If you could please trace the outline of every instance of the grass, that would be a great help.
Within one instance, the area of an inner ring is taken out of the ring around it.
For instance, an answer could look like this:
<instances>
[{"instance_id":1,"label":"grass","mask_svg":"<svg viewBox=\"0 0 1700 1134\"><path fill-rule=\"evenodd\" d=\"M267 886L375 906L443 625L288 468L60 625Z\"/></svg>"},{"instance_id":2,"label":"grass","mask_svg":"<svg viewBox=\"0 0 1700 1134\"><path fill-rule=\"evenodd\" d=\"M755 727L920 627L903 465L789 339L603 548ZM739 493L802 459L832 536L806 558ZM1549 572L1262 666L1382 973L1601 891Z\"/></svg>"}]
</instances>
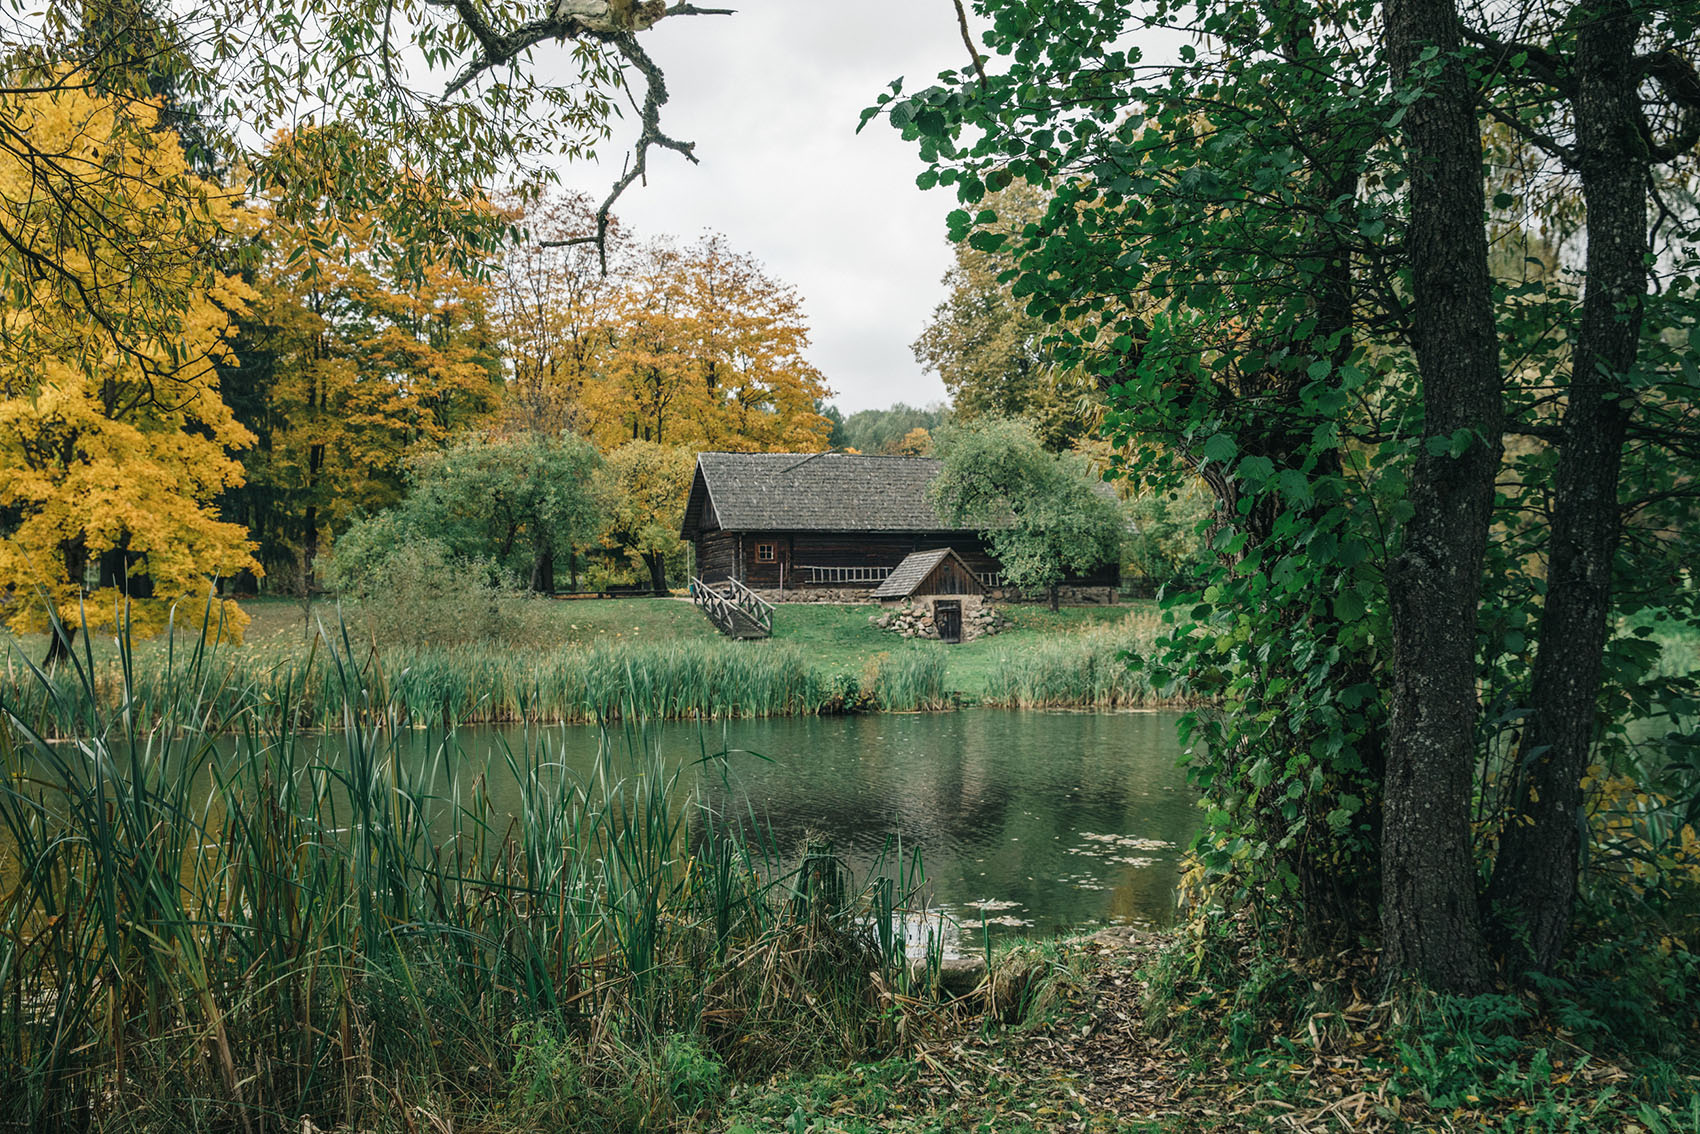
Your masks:
<instances>
[{"instance_id":1,"label":"grass","mask_svg":"<svg viewBox=\"0 0 1700 1134\"><path fill-rule=\"evenodd\" d=\"M672 1130L718 1101L730 1082L789 1068L900 1051L928 1002L894 925L912 912L917 864L891 860L858 886L826 846L780 862L755 825L706 811L681 788L681 758L653 750L635 726L610 735L588 782L565 776L546 745L510 752L492 769L470 768L452 733L396 728L408 718L342 649L324 657L340 697L341 731L306 737L292 726L296 713L227 708L219 654L200 646L174 658L154 693L166 715L149 723L126 679L114 709L83 669L43 695L72 744L49 741L0 698L0 1128L129 1130L412 1129L434 1112L501 1129ZM484 787L497 774L520 784L513 815L496 814ZM220 718L237 739L221 751L204 723ZM424 762L404 754L417 743L438 757ZM121 675L138 669L120 640Z\"/></svg>"},{"instance_id":2,"label":"grass","mask_svg":"<svg viewBox=\"0 0 1700 1134\"><path fill-rule=\"evenodd\" d=\"M736 643L721 638L689 603L668 598L569 602L539 601L525 622L530 641L395 645L361 637L355 617L344 646L380 705L402 709L411 722L605 722L633 716L644 719L770 716L873 710L914 711L977 703L1024 707L1123 707L1158 703L1158 698L1127 671L1117 653L1148 644L1157 624L1148 605L1064 609L1010 608L1011 628L1000 634L953 646L901 639L871 624L877 606L796 604L780 607L772 640ZM319 626L336 623L340 612L328 605L308 613L292 601L258 600L245 605L252 619L243 645L223 648L228 662L216 689L194 693L212 728L248 713L267 720L288 709L296 726L336 727L343 708L338 676L325 663ZM186 646L165 636L136 644L129 656L132 672L121 681L119 653L110 635L82 638L77 649L93 670L92 684L107 705L117 705L120 688L143 720L182 719L184 687L166 679L173 654ZM15 710L35 728L64 734L56 704L73 678L69 668L39 681L29 662L46 654L45 635L16 639L0 667L0 689L9 689Z\"/></svg>"}]
</instances>

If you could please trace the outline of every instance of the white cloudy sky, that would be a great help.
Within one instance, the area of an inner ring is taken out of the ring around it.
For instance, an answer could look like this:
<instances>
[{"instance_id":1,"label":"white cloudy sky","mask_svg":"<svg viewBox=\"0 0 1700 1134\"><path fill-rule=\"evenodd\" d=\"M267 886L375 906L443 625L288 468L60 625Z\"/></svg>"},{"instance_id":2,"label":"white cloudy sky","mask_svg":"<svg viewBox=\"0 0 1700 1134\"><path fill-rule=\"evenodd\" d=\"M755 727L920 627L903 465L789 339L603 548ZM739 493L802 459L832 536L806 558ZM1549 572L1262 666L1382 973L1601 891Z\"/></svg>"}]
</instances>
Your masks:
<instances>
[{"instance_id":1,"label":"white cloudy sky","mask_svg":"<svg viewBox=\"0 0 1700 1134\"><path fill-rule=\"evenodd\" d=\"M855 134L858 117L892 78L905 76L911 89L966 59L951 0L727 0L735 16L665 19L644 37L645 46L667 73L671 101L663 111L663 128L674 137L697 142L698 166L668 152L652 150L647 187L633 185L615 210L637 232L693 238L706 229L717 230L803 294L812 330L812 359L835 391L833 401L847 413L900 401L921 405L946 398L938 376L923 372L908 348L943 295L940 279L952 259L942 220L954 203L945 191L920 192L913 183L921 167L913 149L881 120ZM566 184L601 197L624 160L618 146L609 146L601 167L580 163L563 171Z\"/></svg>"}]
</instances>

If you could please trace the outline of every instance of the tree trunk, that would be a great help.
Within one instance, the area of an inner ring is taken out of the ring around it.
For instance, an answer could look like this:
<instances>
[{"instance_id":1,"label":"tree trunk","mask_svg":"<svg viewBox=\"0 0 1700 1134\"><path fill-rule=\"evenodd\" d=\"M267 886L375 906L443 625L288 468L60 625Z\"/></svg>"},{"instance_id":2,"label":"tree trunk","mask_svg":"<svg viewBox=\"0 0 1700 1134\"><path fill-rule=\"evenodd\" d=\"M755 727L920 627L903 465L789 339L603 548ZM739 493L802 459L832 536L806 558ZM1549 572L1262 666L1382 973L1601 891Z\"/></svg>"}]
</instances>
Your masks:
<instances>
[{"instance_id":1,"label":"tree trunk","mask_svg":"<svg viewBox=\"0 0 1700 1134\"><path fill-rule=\"evenodd\" d=\"M530 589L536 593L549 594L554 591L554 558L552 549L545 547L539 549L534 560L530 581Z\"/></svg>"},{"instance_id":2,"label":"tree trunk","mask_svg":"<svg viewBox=\"0 0 1700 1134\"><path fill-rule=\"evenodd\" d=\"M1410 491L1414 511L1389 577L1393 636L1392 681L1383 821L1382 965L1388 976L1413 976L1440 990L1469 993L1486 987L1489 970L1478 914L1469 825L1472 776L1475 756L1477 603L1502 443L1501 382L1483 218L1482 152L1472 84L1456 58L1461 36L1454 0L1388 0L1383 9L1388 56L1396 86L1423 85L1404 122L1412 209L1406 243L1414 296L1413 338L1425 411L1423 446L1417 455ZM1420 58L1431 45L1440 51L1431 63Z\"/></svg>"},{"instance_id":3,"label":"tree trunk","mask_svg":"<svg viewBox=\"0 0 1700 1134\"><path fill-rule=\"evenodd\" d=\"M1516 757L1523 779L1515 791L1488 895L1497 916L1496 945L1518 967L1548 970L1559 959L1568 937L1577 889L1583 804L1581 786L1596 736L1603 654L1610 627L1613 565L1620 532L1618 488L1628 411L1623 375L1635 365L1647 283L1649 158L1641 139L1637 72L1633 59L1640 24L1628 0L1596 0L1577 22L1574 111L1587 226L1586 283L1553 491L1553 519L1545 601L1533 674L1532 712Z\"/></svg>"},{"instance_id":4,"label":"tree trunk","mask_svg":"<svg viewBox=\"0 0 1700 1134\"><path fill-rule=\"evenodd\" d=\"M71 658L71 647L74 642L79 626L58 622L52 600L49 596L42 596L49 605L49 646L43 662L43 668L50 668ZM82 588L87 564L87 553L82 536L78 537L60 544L67 578L75 586Z\"/></svg>"},{"instance_id":5,"label":"tree trunk","mask_svg":"<svg viewBox=\"0 0 1700 1134\"><path fill-rule=\"evenodd\" d=\"M75 625L62 624L59 629L63 631L63 636L51 627L49 631L49 646L43 662L43 669L54 668L59 662L71 660L71 649L79 629Z\"/></svg>"},{"instance_id":6,"label":"tree trunk","mask_svg":"<svg viewBox=\"0 0 1700 1134\"><path fill-rule=\"evenodd\" d=\"M304 513L303 549L299 583L303 596L310 596L316 589L315 568L318 552L317 506L309 505Z\"/></svg>"},{"instance_id":7,"label":"tree trunk","mask_svg":"<svg viewBox=\"0 0 1700 1134\"><path fill-rule=\"evenodd\" d=\"M644 552L643 558L650 571L653 593L658 597L664 597L669 593L665 573L665 563L663 554L659 552Z\"/></svg>"}]
</instances>

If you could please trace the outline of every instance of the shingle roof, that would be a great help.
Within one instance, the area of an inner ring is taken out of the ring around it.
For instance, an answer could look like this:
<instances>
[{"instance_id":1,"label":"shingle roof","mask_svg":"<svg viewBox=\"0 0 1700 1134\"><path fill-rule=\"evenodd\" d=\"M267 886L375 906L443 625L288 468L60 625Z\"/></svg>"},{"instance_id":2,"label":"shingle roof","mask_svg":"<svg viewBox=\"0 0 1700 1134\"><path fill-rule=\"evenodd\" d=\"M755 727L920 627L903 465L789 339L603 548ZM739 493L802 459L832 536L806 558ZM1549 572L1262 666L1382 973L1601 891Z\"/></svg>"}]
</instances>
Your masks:
<instances>
[{"instance_id":1,"label":"shingle roof","mask_svg":"<svg viewBox=\"0 0 1700 1134\"><path fill-rule=\"evenodd\" d=\"M977 579L972 568L954 549L947 547L934 550L915 552L908 555L872 593L873 598L902 598L910 596L946 558L956 558L968 579Z\"/></svg>"},{"instance_id":2,"label":"shingle roof","mask_svg":"<svg viewBox=\"0 0 1700 1134\"><path fill-rule=\"evenodd\" d=\"M941 469L941 461L930 458L831 453L706 453L698 456L697 477L684 525L686 536L701 526L702 503L710 503L720 527L727 530L762 531L946 531L955 529L941 520L929 502L927 488ZM708 501L699 501L699 487L706 487Z\"/></svg>"}]
</instances>

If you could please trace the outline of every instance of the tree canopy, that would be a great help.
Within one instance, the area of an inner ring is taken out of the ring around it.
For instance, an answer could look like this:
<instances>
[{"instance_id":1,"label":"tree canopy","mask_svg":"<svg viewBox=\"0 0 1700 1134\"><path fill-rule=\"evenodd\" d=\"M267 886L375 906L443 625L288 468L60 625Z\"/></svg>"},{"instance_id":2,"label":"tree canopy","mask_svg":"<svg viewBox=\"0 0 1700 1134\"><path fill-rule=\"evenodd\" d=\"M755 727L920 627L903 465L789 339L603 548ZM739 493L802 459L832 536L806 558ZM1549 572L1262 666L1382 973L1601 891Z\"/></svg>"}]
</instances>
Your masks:
<instances>
[{"instance_id":1,"label":"tree canopy","mask_svg":"<svg viewBox=\"0 0 1700 1134\"><path fill-rule=\"evenodd\" d=\"M1176 630L1151 672L1221 701L1190 724L1205 738L1194 774L1208 794L1211 829L1198 851L1224 891L1323 941L1378 925L1385 969L1462 991L1481 988L1495 956L1514 968L1550 968L1574 921L1581 789L1589 763L1624 758L1628 716L1680 715L1693 680L1659 673L1627 615L1693 619L1693 596L1636 528L1694 531L1689 478L1619 471L1624 454L1677 468L1692 450L1692 392L1675 388L1672 343L1686 343L1694 320L1684 241L1696 225L1690 198L1659 192L1661 162L1693 168L1692 24L1673 7L1588 1L1564 6L1531 37L1513 14L1462 13L1448 0L1323 8L1240 4L1114 6L981 0L985 53L912 95L896 83L876 108L920 148L923 185L952 189L951 237L1003 263L999 280L1049 332L1047 350L1103 389L1120 471L1160 490L1202 479L1215 500L1207 528L1216 560L1202 588L1173 602ZM1539 234L1573 232L1578 201L1587 217L1581 293L1561 272L1489 254L1490 243L1535 249ZM1176 64L1149 64L1135 47L1135 28L1170 28L1189 39ZM1012 217L996 197L1020 181L1046 194L1038 218ZM1642 754L1641 775L1666 784L1681 764Z\"/></svg>"},{"instance_id":2,"label":"tree canopy","mask_svg":"<svg viewBox=\"0 0 1700 1134\"><path fill-rule=\"evenodd\" d=\"M134 598L136 626L144 633L163 624L168 603L185 598L184 617L200 617L210 578L254 567L246 529L219 518L213 500L243 478L232 452L253 440L222 399L216 362L225 354L224 334L254 294L242 282L209 266L210 250L242 225L233 196L194 175L169 130L133 132L127 114L146 127L156 119L148 107L127 107L78 89L49 89L6 100L5 129L30 147L58 155L52 176L75 176L76 188L39 194L41 175L17 149L0 149L0 201L12 239L0 244L0 279L11 294L0 312L0 579L12 595L7 619L16 629L39 627L45 614L33 595L44 594L66 625L109 625L123 617L119 596ZM222 611L226 628L238 637L245 618L232 606ZM140 258L146 268L132 278L123 273ZM171 317L155 321L142 312L167 309ZM85 216L90 207L101 210L100 225Z\"/></svg>"},{"instance_id":3,"label":"tree canopy","mask_svg":"<svg viewBox=\"0 0 1700 1134\"><path fill-rule=\"evenodd\" d=\"M1069 574L1084 574L1101 565L1118 561L1127 524L1120 506L1079 455L1047 453L1030 424L1000 419L954 425L940 432L936 445L943 464L929 491L942 519L953 526L980 528L1008 583L1021 589L1047 590L1053 610L1058 606L1058 584Z\"/></svg>"}]
</instances>

